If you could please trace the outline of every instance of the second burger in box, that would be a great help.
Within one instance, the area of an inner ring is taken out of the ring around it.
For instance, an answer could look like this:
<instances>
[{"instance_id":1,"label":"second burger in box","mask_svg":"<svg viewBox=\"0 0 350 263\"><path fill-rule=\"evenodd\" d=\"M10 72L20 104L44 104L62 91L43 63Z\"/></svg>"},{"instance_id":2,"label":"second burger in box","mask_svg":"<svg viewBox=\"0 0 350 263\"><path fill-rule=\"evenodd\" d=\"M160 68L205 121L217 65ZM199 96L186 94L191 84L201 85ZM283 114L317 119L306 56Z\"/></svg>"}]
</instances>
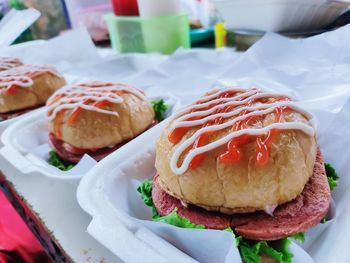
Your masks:
<instances>
[{"instance_id":1,"label":"second burger in box","mask_svg":"<svg viewBox=\"0 0 350 263\"><path fill-rule=\"evenodd\" d=\"M117 83L96 82L94 82L72 85L66 87L56 92L47 102L47 113L49 121L49 140L53 150L50 154L49 163L62 170L68 170L81 160L86 153L97 161L102 159L126 143L161 121L167 108L163 100L152 102L148 100L143 91L128 85Z\"/></svg>"}]
</instances>

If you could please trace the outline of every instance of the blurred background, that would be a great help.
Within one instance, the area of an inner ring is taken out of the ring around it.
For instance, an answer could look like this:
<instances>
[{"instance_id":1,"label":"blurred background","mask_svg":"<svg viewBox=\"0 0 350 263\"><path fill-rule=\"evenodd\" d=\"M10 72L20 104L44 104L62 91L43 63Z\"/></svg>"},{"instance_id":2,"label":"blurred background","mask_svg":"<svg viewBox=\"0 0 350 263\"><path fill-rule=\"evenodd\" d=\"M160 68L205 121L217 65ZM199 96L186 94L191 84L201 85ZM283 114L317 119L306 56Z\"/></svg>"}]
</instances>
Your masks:
<instances>
[{"instance_id":1,"label":"blurred background","mask_svg":"<svg viewBox=\"0 0 350 263\"><path fill-rule=\"evenodd\" d=\"M348 11L349 2L345 0L232 0L87 0L0 0L0 17L4 16L11 8L19 10L31 7L41 11L41 17L15 41L16 43L35 39L48 39L58 35L72 28L87 27L92 38L97 45L110 46L118 52L159 52L169 54L181 46L185 48L196 47L214 47L233 46L240 50L245 50L259 39L268 31L278 32L291 37L307 37L333 29L346 24L350 21Z\"/></svg>"}]
</instances>

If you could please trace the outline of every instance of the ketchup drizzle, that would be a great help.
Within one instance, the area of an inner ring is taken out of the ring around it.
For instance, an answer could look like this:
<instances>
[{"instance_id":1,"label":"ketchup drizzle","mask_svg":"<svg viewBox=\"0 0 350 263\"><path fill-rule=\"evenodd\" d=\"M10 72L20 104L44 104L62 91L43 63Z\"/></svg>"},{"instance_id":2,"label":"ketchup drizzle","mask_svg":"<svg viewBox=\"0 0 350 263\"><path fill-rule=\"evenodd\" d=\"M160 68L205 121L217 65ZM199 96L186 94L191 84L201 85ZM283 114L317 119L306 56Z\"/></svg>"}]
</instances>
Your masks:
<instances>
[{"instance_id":1,"label":"ketchup drizzle","mask_svg":"<svg viewBox=\"0 0 350 263\"><path fill-rule=\"evenodd\" d=\"M218 156L218 161L225 164L235 164L242 160L243 156L241 147L250 141L255 139L256 143L256 150L255 163L259 166L264 166L268 163L270 155L269 148L280 132L276 129L272 129L264 136L253 136L244 134L238 137L231 139L226 145L226 151ZM192 127L177 127L170 132L168 136L169 141L174 144L179 143L186 134ZM238 131L250 127L253 122L263 118L263 115L246 117L246 119L236 122L231 129L231 131ZM196 139L192 146L191 150L204 146L208 143L213 132L204 132ZM206 153L205 152L197 155L192 159L189 165L189 169L194 169L200 166L205 157ZM274 110L275 122L277 123L282 122L283 112L288 108L284 106L282 107L278 107ZM225 119L224 117L219 117L209 121L200 127L207 127L211 125L217 125L223 123ZM213 99L227 98L239 95L239 92L235 91L227 91L222 93ZM230 105L216 110L211 114L224 113L237 109L237 107ZM263 103L271 103L281 101L290 100L289 97L281 96L277 98L270 98ZM200 110L207 110L225 102L220 103L213 103L205 107L190 111L190 113ZM207 117L208 115L189 118L184 121L198 120ZM252 99L243 106L250 106L259 101L259 99L255 100ZM237 116L242 116L248 113L248 111L244 110ZM243 96L238 100L243 100L247 98ZM197 101L199 104L201 101Z\"/></svg>"}]
</instances>

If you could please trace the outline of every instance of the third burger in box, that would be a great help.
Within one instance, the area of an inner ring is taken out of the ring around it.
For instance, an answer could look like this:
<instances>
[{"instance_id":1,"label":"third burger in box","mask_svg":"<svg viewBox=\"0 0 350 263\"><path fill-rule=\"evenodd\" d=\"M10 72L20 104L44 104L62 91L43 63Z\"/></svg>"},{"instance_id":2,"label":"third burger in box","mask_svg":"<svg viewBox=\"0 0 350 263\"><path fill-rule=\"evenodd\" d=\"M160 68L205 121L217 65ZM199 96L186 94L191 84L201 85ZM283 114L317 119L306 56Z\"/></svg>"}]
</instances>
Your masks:
<instances>
[{"instance_id":1,"label":"third burger in box","mask_svg":"<svg viewBox=\"0 0 350 263\"><path fill-rule=\"evenodd\" d=\"M16 59L8 59L0 58L0 70L6 68L8 69L0 72L0 120L8 120L16 117L45 105L48 98L57 90L66 84L66 82L62 75L52 67L47 65L20 65L21 62Z\"/></svg>"},{"instance_id":2,"label":"third burger in box","mask_svg":"<svg viewBox=\"0 0 350 263\"><path fill-rule=\"evenodd\" d=\"M270 260L281 262L291 262L292 256L288 249L289 237L296 235L300 237L303 232L316 225L325 218L330 207L331 194L325 170L324 160L318 145L311 115L296 104L288 96L266 92L255 88L250 89L227 88L210 91L191 105L178 112L166 126L156 144L156 160L155 164L157 171L153 181L147 180L138 188L146 204L154 208L154 220L173 224L181 227L229 230L234 231L243 262L264 262Z\"/></svg>"}]
</instances>

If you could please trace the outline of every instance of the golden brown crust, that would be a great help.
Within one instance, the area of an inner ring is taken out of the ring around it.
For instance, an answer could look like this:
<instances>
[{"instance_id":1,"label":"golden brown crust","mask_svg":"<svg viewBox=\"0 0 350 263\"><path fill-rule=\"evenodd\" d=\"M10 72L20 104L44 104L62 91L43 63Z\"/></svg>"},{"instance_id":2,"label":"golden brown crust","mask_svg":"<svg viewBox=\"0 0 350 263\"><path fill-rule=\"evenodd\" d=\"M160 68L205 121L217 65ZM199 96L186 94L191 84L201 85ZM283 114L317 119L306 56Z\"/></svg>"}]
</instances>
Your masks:
<instances>
[{"instance_id":1,"label":"golden brown crust","mask_svg":"<svg viewBox=\"0 0 350 263\"><path fill-rule=\"evenodd\" d=\"M270 148L270 156L268 164L262 167L255 165L255 153L256 145L254 140L247 143L242 148L244 158L239 163L226 165L218 161L217 157L225 151L225 145L207 153L204 160L198 168L189 170L180 175L175 175L170 168L170 159L176 147L168 139L170 123L163 131L157 142L156 168L160 176L159 181L163 188L171 195L187 202L211 211L218 211L228 214L252 212L265 209L269 206L282 204L292 200L301 193L305 185L312 174L313 168L315 162L317 146L315 137L308 136L300 131L282 131L277 137ZM301 114L289 111L283 114L284 121L307 121ZM273 115L267 115L262 122L254 125L266 126L273 121ZM193 127L182 140L186 139L198 129ZM225 130L217 134L219 138L227 134L231 130ZM181 162L188 150L179 158Z\"/></svg>"},{"instance_id":2,"label":"golden brown crust","mask_svg":"<svg viewBox=\"0 0 350 263\"><path fill-rule=\"evenodd\" d=\"M61 126L62 135L61 139L65 142L77 148L84 149L96 149L115 145L135 137L147 129L151 124L154 119L155 115L153 108L150 102L142 99L130 93L126 93L121 95L125 102L118 104L114 104L111 106L107 106L104 108L118 113L118 117L113 115L96 112L94 111L82 110L77 120L73 125L68 125L67 121L73 110L67 110L64 112L63 119ZM49 123L49 130L57 136L54 126L54 120Z\"/></svg>"},{"instance_id":3,"label":"golden brown crust","mask_svg":"<svg viewBox=\"0 0 350 263\"><path fill-rule=\"evenodd\" d=\"M26 88L18 87L13 94L8 94L2 89L0 96L0 113L6 113L33 107L44 105L48 98L58 89L65 85L66 83L64 78L60 76L57 76L49 72L44 72L33 78L33 85L30 87L24 87Z\"/></svg>"}]
</instances>

